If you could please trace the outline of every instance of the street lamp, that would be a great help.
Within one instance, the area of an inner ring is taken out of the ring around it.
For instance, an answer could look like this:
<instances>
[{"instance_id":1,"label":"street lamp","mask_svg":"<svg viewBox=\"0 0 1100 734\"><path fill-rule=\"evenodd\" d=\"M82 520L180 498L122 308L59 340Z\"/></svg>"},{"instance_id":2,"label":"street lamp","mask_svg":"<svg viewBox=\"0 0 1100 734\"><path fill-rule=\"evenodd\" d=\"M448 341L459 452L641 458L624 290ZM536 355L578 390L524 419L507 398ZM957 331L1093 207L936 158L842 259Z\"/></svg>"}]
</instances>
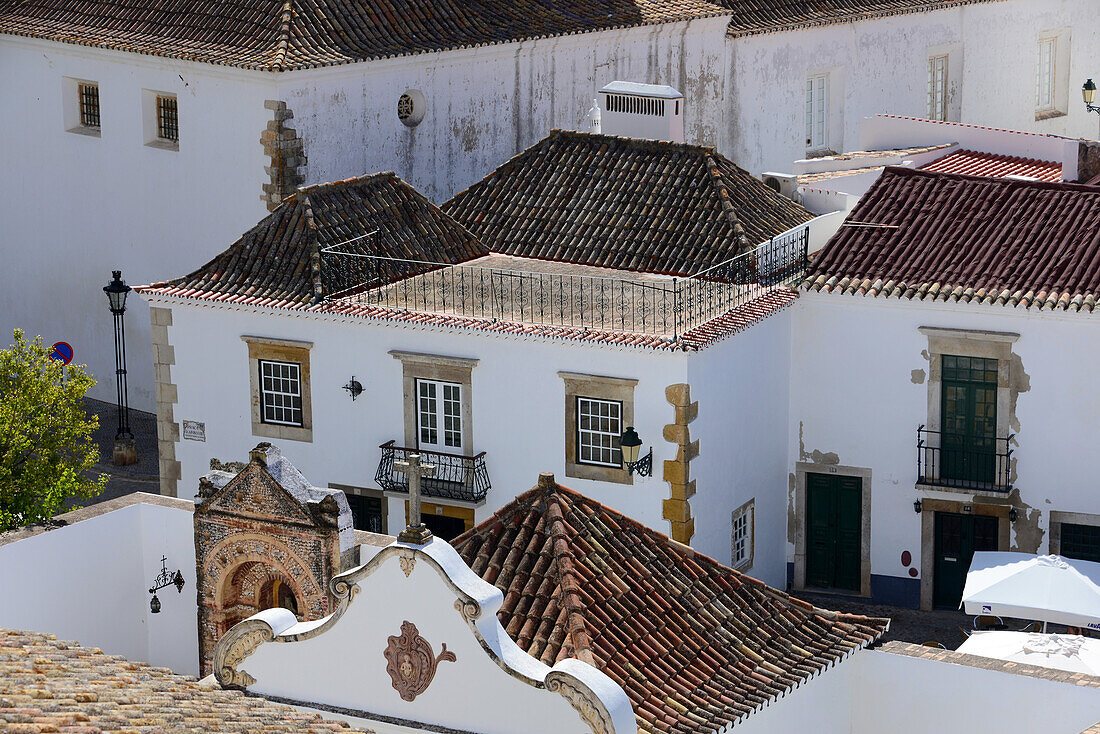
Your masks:
<instances>
[{"instance_id":1,"label":"street lamp","mask_svg":"<svg viewBox=\"0 0 1100 734\"><path fill-rule=\"evenodd\" d=\"M162 605L156 593L158 591L169 586L175 586L178 593L182 593L185 581L180 570L177 569L174 573L168 571L166 564L166 557L162 556L162 570L154 580L153 586L149 588L149 592L152 596L150 602L150 609L151 613L156 614L160 613Z\"/></svg>"},{"instance_id":2,"label":"street lamp","mask_svg":"<svg viewBox=\"0 0 1100 734\"><path fill-rule=\"evenodd\" d=\"M1094 104L1097 87L1091 78L1087 79L1082 88L1082 96L1088 112L1095 112L1100 114L1100 106Z\"/></svg>"},{"instance_id":3,"label":"street lamp","mask_svg":"<svg viewBox=\"0 0 1100 734\"><path fill-rule=\"evenodd\" d=\"M127 296L131 289L121 278L121 271L112 271L113 279L103 289L108 298L110 310L113 316L116 371L116 388L118 427L114 443L112 462L120 466L134 464L138 459L135 442L129 426L124 323L124 316Z\"/></svg>"},{"instance_id":4,"label":"street lamp","mask_svg":"<svg viewBox=\"0 0 1100 734\"><path fill-rule=\"evenodd\" d=\"M629 475L635 473L641 476L652 476L652 448L646 456L639 459L640 448L643 443L634 428L630 425L620 437L620 447L624 463Z\"/></svg>"}]
</instances>

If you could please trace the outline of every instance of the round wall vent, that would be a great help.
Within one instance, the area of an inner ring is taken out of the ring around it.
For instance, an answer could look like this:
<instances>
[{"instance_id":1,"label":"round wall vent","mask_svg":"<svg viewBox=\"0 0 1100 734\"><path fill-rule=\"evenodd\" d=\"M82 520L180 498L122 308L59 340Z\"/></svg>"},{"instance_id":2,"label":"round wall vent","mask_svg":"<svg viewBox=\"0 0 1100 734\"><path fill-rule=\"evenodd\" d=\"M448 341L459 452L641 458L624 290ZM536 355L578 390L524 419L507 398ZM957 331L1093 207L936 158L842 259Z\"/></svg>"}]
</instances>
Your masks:
<instances>
[{"instance_id":1,"label":"round wall vent","mask_svg":"<svg viewBox=\"0 0 1100 734\"><path fill-rule=\"evenodd\" d=\"M408 90L400 96L397 105L397 114L400 121L405 125L409 127L414 127L420 123L423 119L426 111L426 102L423 94L417 90Z\"/></svg>"}]
</instances>

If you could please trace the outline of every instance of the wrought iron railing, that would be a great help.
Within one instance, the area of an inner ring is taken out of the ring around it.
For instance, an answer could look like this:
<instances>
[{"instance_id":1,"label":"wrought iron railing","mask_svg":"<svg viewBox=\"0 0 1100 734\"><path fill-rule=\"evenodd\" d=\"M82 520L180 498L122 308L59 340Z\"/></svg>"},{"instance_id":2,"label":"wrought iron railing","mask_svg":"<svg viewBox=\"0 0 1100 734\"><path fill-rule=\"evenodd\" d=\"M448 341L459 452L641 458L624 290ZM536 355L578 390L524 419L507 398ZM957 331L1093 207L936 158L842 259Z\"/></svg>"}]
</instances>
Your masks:
<instances>
[{"instance_id":1,"label":"wrought iron railing","mask_svg":"<svg viewBox=\"0 0 1100 734\"><path fill-rule=\"evenodd\" d=\"M641 276L637 279L613 278L575 274L547 273L407 260L334 251L321 251L321 272L331 299L345 298L361 304L552 326L595 328L605 330L677 336L758 297L800 279L807 266L808 224L773 238L757 248L688 277Z\"/></svg>"},{"instance_id":2,"label":"wrought iron railing","mask_svg":"<svg viewBox=\"0 0 1100 734\"><path fill-rule=\"evenodd\" d=\"M466 501L478 503L484 501L491 486L484 459L485 452L472 456L468 456L396 446L393 440L379 446L382 452L375 479L382 488L389 491L408 492L408 475L396 469L394 465L396 461L404 461L409 453L418 453L422 456L421 463L435 466L434 476L421 478L421 491L424 496Z\"/></svg>"},{"instance_id":3,"label":"wrought iron railing","mask_svg":"<svg viewBox=\"0 0 1100 734\"><path fill-rule=\"evenodd\" d=\"M1009 492L1012 488L1012 435L1002 438L977 438L930 430L921 425L918 429L918 483L927 485L1001 492Z\"/></svg>"}]
</instances>

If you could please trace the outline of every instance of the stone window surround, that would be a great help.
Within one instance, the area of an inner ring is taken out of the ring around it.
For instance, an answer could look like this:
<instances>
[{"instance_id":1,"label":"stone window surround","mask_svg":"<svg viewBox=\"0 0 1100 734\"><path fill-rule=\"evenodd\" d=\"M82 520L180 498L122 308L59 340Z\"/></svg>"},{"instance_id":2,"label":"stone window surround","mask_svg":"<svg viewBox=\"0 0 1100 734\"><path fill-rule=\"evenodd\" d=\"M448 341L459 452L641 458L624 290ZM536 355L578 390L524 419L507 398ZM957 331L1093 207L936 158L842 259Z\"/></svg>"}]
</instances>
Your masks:
<instances>
[{"instance_id":1,"label":"stone window surround","mask_svg":"<svg viewBox=\"0 0 1100 734\"><path fill-rule=\"evenodd\" d=\"M927 352L929 368L927 383L927 409L925 427L930 431L941 430L942 384L942 355L948 355L994 359L998 361L997 414L996 434L998 438L1008 436L1012 425L1015 425L1014 403L1010 382L1010 373L1013 354L1012 345L1021 337L1017 333L921 326L917 330L928 338ZM981 490L952 488L936 486L934 491L961 492L971 495L989 494ZM917 483L917 489L932 490L930 486Z\"/></svg>"},{"instance_id":2,"label":"stone window surround","mask_svg":"<svg viewBox=\"0 0 1100 734\"><path fill-rule=\"evenodd\" d=\"M754 559L755 535L755 498L752 498L733 511L731 515L731 567L742 572L747 572L753 567ZM737 565L735 555L735 540L733 533L736 519L743 515L748 515L748 528L746 558L741 564Z\"/></svg>"},{"instance_id":3,"label":"stone window surround","mask_svg":"<svg viewBox=\"0 0 1100 734\"><path fill-rule=\"evenodd\" d=\"M806 462L796 462L795 531L795 548L793 588L797 590L816 590L816 587L806 587L806 539L807 475L811 473L859 477L861 481L861 535L860 590L858 594L843 590L825 590L830 593L871 598L871 527L872 471L868 468Z\"/></svg>"},{"instance_id":4,"label":"stone window surround","mask_svg":"<svg viewBox=\"0 0 1100 734\"><path fill-rule=\"evenodd\" d=\"M1011 524L1009 520L1010 504L981 504L964 500L960 501L924 497L922 501L922 510L920 515L921 535L920 610L929 611L933 610L933 600L935 557L935 512L942 512L998 517L998 551L1010 550L1010 532Z\"/></svg>"},{"instance_id":5,"label":"stone window surround","mask_svg":"<svg viewBox=\"0 0 1100 734\"><path fill-rule=\"evenodd\" d=\"M1083 513L1056 511L1049 511L1049 553L1055 555L1061 555L1061 535L1063 523L1081 525L1100 526L1100 514Z\"/></svg>"},{"instance_id":6,"label":"stone window surround","mask_svg":"<svg viewBox=\"0 0 1100 734\"><path fill-rule=\"evenodd\" d=\"M558 375L564 382L565 414L565 460L567 477L633 485L633 476L623 468L584 464L577 461L577 428L576 397L586 397L618 401L622 403L621 419L623 428L634 425L634 389L638 383L638 379L593 375L559 370Z\"/></svg>"},{"instance_id":7,"label":"stone window surround","mask_svg":"<svg viewBox=\"0 0 1100 734\"><path fill-rule=\"evenodd\" d=\"M244 335L240 338L248 345L248 357L252 434L261 437L308 442L313 441L310 366L310 353L312 342ZM259 375L259 360L269 360L298 363L300 367L300 383L302 407L302 427L267 423L262 422L261 390Z\"/></svg>"},{"instance_id":8,"label":"stone window surround","mask_svg":"<svg viewBox=\"0 0 1100 734\"><path fill-rule=\"evenodd\" d=\"M461 455L474 456L472 401L472 371L480 361L475 358L456 357L396 350L387 352L402 363L402 379L404 447L418 447L416 388L416 380L421 379L455 383L462 385L462 440Z\"/></svg>"}]
</instances>

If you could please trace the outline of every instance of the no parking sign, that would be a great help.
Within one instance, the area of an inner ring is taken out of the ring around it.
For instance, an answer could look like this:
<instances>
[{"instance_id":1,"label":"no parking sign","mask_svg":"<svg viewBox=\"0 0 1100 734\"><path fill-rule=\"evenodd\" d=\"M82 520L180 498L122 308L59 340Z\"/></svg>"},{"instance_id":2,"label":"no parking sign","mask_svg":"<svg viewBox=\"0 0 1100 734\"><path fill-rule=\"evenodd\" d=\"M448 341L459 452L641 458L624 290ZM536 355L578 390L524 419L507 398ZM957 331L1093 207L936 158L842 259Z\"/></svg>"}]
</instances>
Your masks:
<instances>
[{"instance_id":1,"label":"no parking sign","mask_svg":"<svg viewBox=\"0 0 1100 734\"><path fill-rule=\"evenodd\" d=\"M60 341L52 345L52 351L49 358L53 360L61 362L64 367L70 364L74 355L73 347L65 341Z\"/></svg>"}]
</instances>

